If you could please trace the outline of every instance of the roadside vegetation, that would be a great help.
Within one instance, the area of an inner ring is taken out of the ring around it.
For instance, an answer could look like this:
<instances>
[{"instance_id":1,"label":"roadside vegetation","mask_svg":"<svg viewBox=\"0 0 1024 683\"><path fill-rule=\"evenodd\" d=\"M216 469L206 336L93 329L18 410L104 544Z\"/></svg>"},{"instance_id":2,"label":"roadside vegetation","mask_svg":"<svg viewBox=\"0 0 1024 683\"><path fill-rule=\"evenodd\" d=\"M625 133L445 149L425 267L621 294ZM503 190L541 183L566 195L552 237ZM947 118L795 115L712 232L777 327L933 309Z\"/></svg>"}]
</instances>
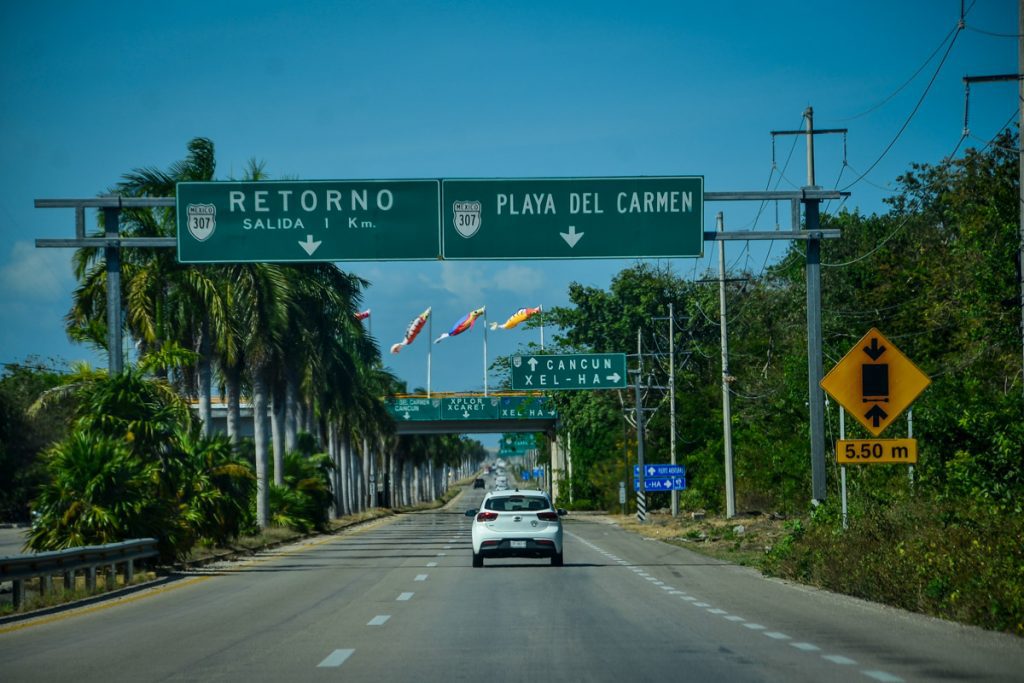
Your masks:
<instances>
[{"instance_id":1,"label":"roadside vegetation","mask_svg":"<svg viewBox=\"0 0 1024 683\"><path fill-rule=\"evenodd\" d=\"M443 498L455 469L481 462L486 452L479 443L454 436L398 437L381 398L406 388L384 368L377 344L356 317L367 282L329 264L190 266L178 263L171 249L126 249L121 265L125 335L135 351L123 372L115 375L83 366L71 368L34 358L4 366L0 376L0 521L32 524L27 547L40 552L151 536L159 539L162 564L181 563L204 548L245 547L287 529L287 535L330 531L338 519L360 519L381 508L406 509ZM105 353L107 297L103 249L80 249L72 260L79 284L65 322L68 336ZM141 168L128 171L117 185L100 193L131 197L173 196L177 182L215 179L213 142L198 137L189 143L186 158L167 169ZM123 210L120 233L127 237L167 237L177 233L172 207ZM220 395L227 412L227 434L212 432L211 398ZM246 180L266 179L265 167L254 160L243 173ZM259 417L242 423L243 406Z\"/></svg>"},{"instance_id":2,"label":"roadside vegetation","mask_svg":"<svg viewBox=\"0 0 1024 683\"><path fill-rule=\"evenodd\" d=\"M918 466L862 465L848 467L849 528L843 531L839 502L840 473L832 450L839 435L838 407L827 403L828 502L812 511L807 406L806 295L803 244L792 244L776 264L753 262L734 252L728 258L737 265L727 276L729 364L737 519L725 520L718 273L677 272L664 264L642 264L621 271L607 290L575 283L569 289L572 305L546 312L545 322L562 328L549 352L636 352L638 330L645 358L644 381L655 387L668 387L668 305L673 303L677 409L677 460L686 466L687 490L680 495L682 516L665 524L679 544L731 556L776 575L950 619L1024 635L1024 389L1019 278L1018 137L1007 130L985 149L969 149L961 160L915 165L897 180L887 213L868 216L824 205L821 227L841 229L843 237L822 244L822 319L826 373L872 327L878 328L933 380L913 406L913 435L919 442ZM572 432L572 507L619 512L618 482L626 481L633 512L632 472L637 450L634 428L624 419L634 411L633 392L565 392L554 395L563 424ZM647 425L646 462L669 462L668 391L653 389L646 393L645 408L656 409ZM733 538L731 528L753 519L766 529ZM909 425L904 414L882 437L906 437ZM647 506L652 510L669 508L669 494L652 493ZM871 438L851 419L846 420L847 438ZM703 522L688 517L695 510L708 514Z\"/></svg>"}]
</instances>

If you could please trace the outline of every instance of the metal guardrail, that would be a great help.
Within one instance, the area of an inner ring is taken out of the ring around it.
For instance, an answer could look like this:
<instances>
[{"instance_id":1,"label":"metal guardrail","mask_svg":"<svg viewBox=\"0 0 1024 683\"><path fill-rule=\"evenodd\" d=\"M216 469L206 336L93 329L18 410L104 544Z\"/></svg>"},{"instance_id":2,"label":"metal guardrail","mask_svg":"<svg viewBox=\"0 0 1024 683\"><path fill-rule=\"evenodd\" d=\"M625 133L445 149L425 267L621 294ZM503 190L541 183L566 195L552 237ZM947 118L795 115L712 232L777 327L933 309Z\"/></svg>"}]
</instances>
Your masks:
<instances>
[{"instance_id":1,"label":"metal guardrail","mask_svg":"<svg viewBox=\"0 0 1024 683\"><path fill-rule=\"evenodd\" d=\"M22 607L25 597L25 581L38 577L40 594L45 595L53 591L53 575L63 574L64 590L73 590L77 571L84 570L86 587L91 591L96 588L97 568L106 567L106 584L109 589L116 586L117 565L123 565L124 581L127 586L134 578L134 560L158 555L157 539L145 538L101 545L74 548L58 551L51 551L28 555L0 557L0 582L13 581L13 602L16 610Z\"/></svg>"}]
</instances>

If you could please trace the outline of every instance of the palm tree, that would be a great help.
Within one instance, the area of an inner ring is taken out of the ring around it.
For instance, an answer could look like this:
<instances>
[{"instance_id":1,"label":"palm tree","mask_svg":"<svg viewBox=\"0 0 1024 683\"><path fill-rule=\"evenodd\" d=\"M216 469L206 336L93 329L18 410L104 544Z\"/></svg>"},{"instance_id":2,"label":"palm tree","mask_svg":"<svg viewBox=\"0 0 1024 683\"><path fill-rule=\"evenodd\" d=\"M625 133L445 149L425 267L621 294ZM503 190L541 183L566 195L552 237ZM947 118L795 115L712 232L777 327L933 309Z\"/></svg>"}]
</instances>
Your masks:
<instances>
[{"instance_id":1,"label":"palm tree","mask_svg":"<svg viewBox=\"0 0 1024 683\"><path fill-rule=\"evenodd\" d=\"M173 341L199 352L197 367L178 378L190 392L199 396L199 407L205 433L209 433L211 382L211 337L224 331L224 307L214 269L180 265L170 250L152 249L131 249L122 253L123 296L126 312L125 323L143 355ZM167 197L175 195L176 182L209 180L213 178L215 167L213 142L205 138L194 138L188 145L188 156L165 170L142 168L129 171L109 193L132 197ZM75 293L73 306L67 317L68 332L73 338L98 341L97 335L105 332L106 285L104 252L99 249L79 249L74 256L75 273L81 283ZM177 233L173 206L149 209L124 209L120 234L130 237L147 236L172 236ZM167 378L167 369L162 367L157 374Z\"/></svg>"},{"instance_id":2,"label":"palm tree","mask_svg":"<svg viewBox=\"0 0 1024 683\"><path fill-rule=\"evenodd\" d=\"M28 540L28 546L36 550L52 550L122 541L134 537L156 536L163 530L159 529L162 518L159 502L151 496L152 481L156 475L157 464L136 458L124 441L81 429L54 446L46 456L45 465L51 478L41 489L33 507L42 522L34 526Z\"/></svg>"},{"instance_id":3,"label":"palm tree","mask_svg":"<svg viewBox=\"0 0 1024 683\"><path fill-rule=\"evenodd\" d=\"M246 368L252 391L252 403L256 460L257 492L256 508L258 525L263 528L269 525L268 451L267 415L272 363L275 359L280 358L291 294L286 276L280 267L268 264L245 264L227 268L228 277L234 284L230 308L233 327L237 330L247 363Z\"/></svg>"},{"instance_id":4,"label":"palm tree","mask_svg":"<svg viewBox=\"0 0 1024 683\"><path fill-rule=\"evenodd\" d=\"M247 523L252 474L223 437L209 439L198 436L198 425L187 404L164 380L147 378L142 370L130 365L117 376L81 368L60 387L45 392L31 409L36 412L59 400L71 403L73 433L53 448L46 461L50 479L35 504L44 520L29 542L37 549L48 549L150 536L158 537L164 559L179 557L188 551L199 537L219 541L238 534ZM166 347L160 362L172 367L172 355Z\"/></svg>"}]
</instances>

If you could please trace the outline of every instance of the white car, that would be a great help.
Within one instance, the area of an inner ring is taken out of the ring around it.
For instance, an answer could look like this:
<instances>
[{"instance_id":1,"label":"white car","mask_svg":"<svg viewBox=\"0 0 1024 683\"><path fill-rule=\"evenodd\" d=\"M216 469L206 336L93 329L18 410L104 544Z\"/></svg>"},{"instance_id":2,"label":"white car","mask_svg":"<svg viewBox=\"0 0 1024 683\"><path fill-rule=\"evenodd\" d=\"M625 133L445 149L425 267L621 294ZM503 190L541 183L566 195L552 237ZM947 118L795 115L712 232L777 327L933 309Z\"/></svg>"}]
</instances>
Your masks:
<instances>
[{"instance_id":1,"label":"white car","mask_svg":"<svg viewBox=\"0 0 1024 683\"><path fill-rule=\"evenodd\" d=\"M507 490L489 492L484 498L480 509L466 510L466 516L473 517L472 534L473 567L482 567L485 557L495 558L510 557L549 558L552 566L563 566L563 534L561 517L567 514L565 510L554 508L546 493L535 490Z\"/></svg>"}]
</instances>

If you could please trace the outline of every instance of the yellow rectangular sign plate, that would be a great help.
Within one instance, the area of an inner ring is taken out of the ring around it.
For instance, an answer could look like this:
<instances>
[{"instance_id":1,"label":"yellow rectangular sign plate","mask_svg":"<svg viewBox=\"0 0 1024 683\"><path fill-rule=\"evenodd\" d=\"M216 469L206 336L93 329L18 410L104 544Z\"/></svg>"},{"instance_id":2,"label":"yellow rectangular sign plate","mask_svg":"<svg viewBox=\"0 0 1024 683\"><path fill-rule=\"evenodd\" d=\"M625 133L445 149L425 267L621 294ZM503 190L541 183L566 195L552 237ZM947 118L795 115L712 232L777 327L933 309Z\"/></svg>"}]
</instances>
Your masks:
<instances>
[{"instance_id":1,"label":"yellow rectangular sign plate","mask_svg":"<svg viewBox=\"0 0 1024 683\"><path fill-rule=\"evenodd\" d=\"M836 445L837 463L842 464L901 464L912 465L918 463L917 439L867 439L865 440L837 440Z\"/></svg>"}]
</instances>

